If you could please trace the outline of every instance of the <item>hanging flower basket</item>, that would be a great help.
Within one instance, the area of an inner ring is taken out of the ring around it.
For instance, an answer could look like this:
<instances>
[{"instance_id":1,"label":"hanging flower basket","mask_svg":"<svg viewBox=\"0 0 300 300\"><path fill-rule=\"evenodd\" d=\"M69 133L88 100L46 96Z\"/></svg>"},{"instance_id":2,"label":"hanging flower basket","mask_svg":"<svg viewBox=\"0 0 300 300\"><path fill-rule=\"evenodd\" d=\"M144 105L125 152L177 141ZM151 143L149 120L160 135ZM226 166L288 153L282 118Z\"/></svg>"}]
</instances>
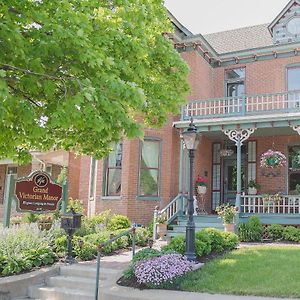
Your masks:
<instances>
[{"instance_id":1,"label":"hanging flower basket","mask_svg":"<svg viewBox=\"0 0 300 300\"><path fill-rule=\"evenodd\" d=\"M270 149L269 150L261 155L260 166L266 168L276 168L284 166L287 164L287 160L285 155L282 152L278 151L274 151Z\"/></svg>"}]
</instances>

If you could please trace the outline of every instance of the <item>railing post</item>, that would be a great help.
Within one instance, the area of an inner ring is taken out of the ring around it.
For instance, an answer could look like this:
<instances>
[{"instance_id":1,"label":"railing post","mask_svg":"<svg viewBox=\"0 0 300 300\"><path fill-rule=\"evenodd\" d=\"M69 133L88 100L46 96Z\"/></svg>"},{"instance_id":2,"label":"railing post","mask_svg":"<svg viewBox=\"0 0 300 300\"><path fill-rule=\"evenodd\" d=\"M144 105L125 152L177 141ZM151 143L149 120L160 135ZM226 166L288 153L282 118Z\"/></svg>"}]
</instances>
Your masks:
<instances>
[{"instance_id":1,"label":"railing post","mask_svg":"<svg viewBox=\"0 0 300 300\"><path fill-rule=\"evenodd\" d=\"M157 232L157 224L158 210L158 206L156 206L154 210L153 221L153 238L154 242L156 240Z\"/></svg>"},{"instance_id":2,"label":"railing post","mask_svg":"<svg viewBox=\"0 0 300 300\"><path fill-rule=\"evenodd\" d=\"M101 247L99 246L97 250L98 250L97 256L96 273L96 279L95 296L95 300L98 300L99 285L100 275L100 265L101 251L100 253Z\"/></svg>"},{"instance_id":3,"label":"railing post","mask_svg":"<svg viewBox=\"0 0 300 300\"><path fill-rule=\"evenodd\" d=\"M136 228L135 224L133 224L132 231L132 258L134 257L135 253L136 233Z\"/></svg>"},{"instance_id":4,"label":"railing post","mask_svg":"<svg viewBox=\"0 0 300 300\"><path fill-rule=\"evenodd\" d=\"M241 112L243 116L246 114L246 105L247 97L243 97L242 99L242 103Z\"/></svg>"}]
</instances>

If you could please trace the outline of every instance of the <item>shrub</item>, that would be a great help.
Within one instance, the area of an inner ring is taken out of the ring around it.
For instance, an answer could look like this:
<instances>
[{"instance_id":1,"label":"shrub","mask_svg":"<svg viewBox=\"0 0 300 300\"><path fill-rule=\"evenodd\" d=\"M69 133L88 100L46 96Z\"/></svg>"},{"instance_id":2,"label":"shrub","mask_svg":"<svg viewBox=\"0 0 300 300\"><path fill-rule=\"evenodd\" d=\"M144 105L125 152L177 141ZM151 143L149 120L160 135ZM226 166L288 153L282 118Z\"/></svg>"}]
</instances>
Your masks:
<instances>
[{"instance_id":1,"label":"shrub","mask_svg":"<svg viewBox=\"0 0 300 300\"><path fill-rule=\"evenodd\" d=\"M55 256L53 250L48 246L43 246L45 247L40 247L36 249L30 249L25 251L21 254L25 261L30 262L31 265L35 267L39 267L43 265L46 265L53 264L55 260Z\"/></svg>"},{"instance_id":2,"label":"shrub","mask_svg":"<svg viewBox=\"0 0 300 300\"><path fill-rule=\"evenodd\" d=\"M71 208L77 213L83 214L84 211L83 202L82 200L69 198L68 200L67 209L68 212Z\"/></svg>"},{"instance_id":3,"label":"shrub","mask_svg":"<svg viewBox=\"0 0 300 300\"><path fill-rule=\"evenodd\" d=\"M136 264L134 268L134 273L137 279L138 283L145 284L150 287L154 287L161 286L167 283L172 283L175 279L192 270L192 263L188 261L185 257L179 254L168 254L159 257L155 257L147 260L143 260Z\"/></svg>"},{"instance_id":4,"label":"shrub","mask_svg":"<svg viewBox=\"0 0 300 300\"><path fill-rule=\"evenodd\" d=\"M131 225L129 220L128 217L121 215L114 215L108 222L107 226L108 230L112 230L112 231L120 229L125 229L130 228Z\"/></svg>"},{"instance_id":5,"label":"shrub","mask_svg":"<svg viewBox=\"0 0 300 300\"><path fill-rule=\"evenodd\" d=\"M203 255L207 255L211 253L212 249L211 245L211 241L210 237L208 233L202 230L203 231L200 231L196 232L195 238L200 242L201 246L202 250L203 249L202 253Z\"/></svg>"},{"instance_id":6,"label":"shrub","mask_svg":"<svg viewBox=\"0 0 300 300\"><path fill-rule=\"evenodd\" d=\"M222 235L224 239L224 248L227 250L231 250L235 249L238 245L239 243L239 239L237 235L231 232L221 232Z\"/></svg>"},{"instance_id":7,"label":"shrub","mask_svg":"<svg viewBox=\"0 0 300 300\"><path fill-rule=\"evenodd\" d=\"M284 240L298 242L300 241L300 230L292 226L286 226L288 227L284 228L283 235Z\"/></svg>"},{"instance_id":8,"label":"shrub","mask_svg":"<svg viewBox=\"0 0 300 300\"><path fill-rule=\"evenodd\" d=\"M178 253L183 255L185 252L185 236L183 235L182 235L172 238L168 245L167 245L163 247L162 248L163 251L170 251L168 250L174 251Z\"/></svg>"},{"instance_id":9,"label":"shrub","mask_svg":"<svg viewBox=\"0 0 300 300\"><path fill-rule=\"evenodd\" d=\"M262 239L263 231L263 227L258 217L254 216L252 216L247 223L243 223L239 224L238 233L239 239L242 241L248 242L253 241L261 241Z\"/></svg>"},{"instance_id":10,"label":"shrub","mask_svg":"<svg viewBox=\"0 0 300 300\"><path fill-rule=\"evenodd\" d=\"M22 220L22 222L28 223L32 223L37 222L38 218L38 215L31 212L26 212L23 217Z\"/></svg>"},{"instance_id":11,"label":"shrub","mask_svg":"<svg viewBox=\"0 0 300 300\"><path fill-rule=\"evenodd\" d=\"M214 228L207 228L202 231L205 233L207 233L211 242L211 250L212 252L216 252L218 253L224 251L226 247L226 244L224 238L222 234L222 231L219 230Z\"/></svg>"},{"instance_id":12,"label":"shrub","mask_svg":"<svg viewBox=\"0 0 300 300\"><path fill-rule=\"evenodd\" d=\"M136 245L143 246L141 247L147 246L148 242L148 240L151 236L150 234L149 236L149 231L145 228L140 227L136 228L135 236L136 240L135 239Z\"/></svg>"},{"instance_id":13,"label":"shrub","mask_svg":"<svg viewBox=\"0 0 300 300\"><path fill-rule=\"evenodd\" d=\"M82 260L87 261L85 260L90 260L96 257L97 253L97 249L96 245L93 244L84 240L82 237L74 237L73 242L73 251L74 255Z\"/></svg>"},{"instance_id":14,"label":"shrub","mask_svg":"<svg viewBox=\"0 0 300 300\"><path fill-rule=\"evenodd\" d=\"M272 224L267 227L267 232L269 237L273 240L279 240L283 238L283 234L284 228L282 225L276 224Z\"/></svg>"},{"instance_id":15,"label":"shrub","mask_svg":"<svg viewBox=\"0 0 300 300\"><path fill-rule=\"evenodd\" d=\"M63 236L56 238L54 244L54 250L58 257L64 257L66 255L67 249L67 237L68 236L64 235Z\"/></svg>"}]
</instances>

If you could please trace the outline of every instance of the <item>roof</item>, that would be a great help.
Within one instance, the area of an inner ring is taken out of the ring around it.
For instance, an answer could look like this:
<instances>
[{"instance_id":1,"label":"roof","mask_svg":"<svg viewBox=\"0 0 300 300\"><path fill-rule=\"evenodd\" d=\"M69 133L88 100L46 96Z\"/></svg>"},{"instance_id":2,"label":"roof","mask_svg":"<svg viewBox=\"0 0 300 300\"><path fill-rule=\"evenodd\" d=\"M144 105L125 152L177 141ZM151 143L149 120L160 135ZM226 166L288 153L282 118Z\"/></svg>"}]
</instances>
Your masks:
<instances>
[{"instance_id":1,"label":"roof","mask_svg":"<svg viewBox=\"0 0 300 300\"><path fill-rule=\"evenodd\" d=\"M204 35L204 37L207 41L219 54L223 53L232 52L250 49L269 46L273 44L271 35L268 29L268 24L261 24L263 25L258 25L240 28L232 30L226 31Z\"/></svg>"}]
</instances>

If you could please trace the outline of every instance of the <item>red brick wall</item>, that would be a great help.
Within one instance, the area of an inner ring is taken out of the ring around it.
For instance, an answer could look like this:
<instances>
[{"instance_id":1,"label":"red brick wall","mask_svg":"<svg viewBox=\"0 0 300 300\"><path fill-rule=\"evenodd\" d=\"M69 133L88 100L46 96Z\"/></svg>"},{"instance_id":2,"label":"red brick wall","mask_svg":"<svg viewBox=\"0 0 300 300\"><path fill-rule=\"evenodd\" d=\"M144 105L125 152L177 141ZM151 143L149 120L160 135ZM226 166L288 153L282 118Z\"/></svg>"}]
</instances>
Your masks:
<instances>
[{"instance_id":1,"label":"red brick wall","mask_svg":"<svg viewBox=\"0 0 300 300\"><path fill-rule=\"evenodd\" d=\"M0 165L0 203L3 203L4 195L5 185L6 169L7 165Z\"/></svg>"},{"instance_id":2,"label":"red brick wall","mask_svg":"<svg viewBox=\"0 0 300 300\"><path fill-rule=\"evenodd\" d=\"M70 197L74 199L79 199L80 176L81 164L81 156L77 156L73 153L69 153L68 173L68 189L69 197Z\"/></svg>"}]
</instances>

